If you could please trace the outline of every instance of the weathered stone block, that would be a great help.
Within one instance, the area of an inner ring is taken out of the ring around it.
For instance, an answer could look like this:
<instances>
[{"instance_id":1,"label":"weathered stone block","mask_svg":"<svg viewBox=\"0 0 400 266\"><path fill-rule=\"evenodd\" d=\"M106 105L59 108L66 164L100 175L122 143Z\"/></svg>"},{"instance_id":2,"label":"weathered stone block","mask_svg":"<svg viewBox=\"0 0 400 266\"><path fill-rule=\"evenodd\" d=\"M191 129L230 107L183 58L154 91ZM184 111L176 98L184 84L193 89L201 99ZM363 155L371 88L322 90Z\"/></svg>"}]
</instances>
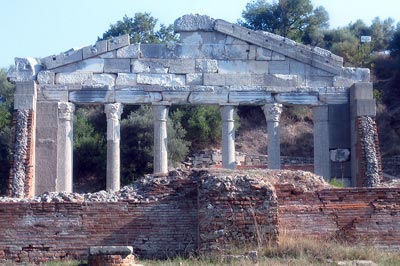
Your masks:
<instances>
[{"instance_id":1,"label":"weathered stone block","mask_svg":"<svg viewBox=\"0 0 400 266\"><path fill-rule=\"evenodd\" d=\"M140 73L142 74L137 74L137 83L140 84L150 85L171 86L183 86L185 85L186 77L185 75L165 74L154 74Z\"/></svg>"},{"instance_id":2,"label":"weathered stone block","mask_svg":"<svg viewBox=\"0 0 400 266\"><path fill-rule=\"evenodd\" d=\"M36 79L36 75L43 69L43 66L39 63L37 59L33 58L17 58L19 57L15 58L15 67L12 67L8 69L7 76L8 80L12 82L20 82L31 81Z\"/></svg>"},{"instance_id":3,"label":"weathered stone block","mask_svg":"<svg viewBox=\"0 0 400 266\"><path fill-rule=\"evenodd\" d=\"M125 104L142 104L149 103L158 102L162 100L162 97L161 93L157 92L147 92L142 90L138 90L135 88L129 89L131 88L126 88L128 89L124 89L115 91L115 98L116 102L119 102Z\"/></svg>"},{"instance_id":4,"label":"weathered stone block","mask_svg":"<svg viewBox=\"0 0 400 266\"><path fill-rule=\"evenodd\" d=\"M339 76L335 76L333 79L333 86L339 88L348 88L352 86L356 81L354 80Z\"/></svg>"},{"instance_id":5,"label":"weathered stone block","mask_svg":"<svg viewBox=\"0 0 400 266\"><path fill-rule=\"evenodd\" d=\"M70 73L57 73L55 77L55 80L56 84L62 84L60 85L69 84L82 84L86 81L91 80L93 76L93 74L88 72L74 72Z\"/></svg>"},{"instance_id":6,"label":"weathered stone block","mask_svg":"<svg viewBox=\"0 0 400 266\"><path fill-rule=\"evenodd\" d=\"M132 73L168 73L168 63L167 61L163 59L159 60L155 59L151 60L146 59L143 59L139 60L131 60L132 69Z\"/></svg>"},{"instance_id":7,"label":"weathered stone block","mask_svg":"<svg viewBox=\"0 0 400 266\"><path fill-rule=\"evenodd\" d=\"M141 56L139 57L146 58L156 58L161 59L166 58L167 52L167 48L165 44L141 44L140 48L141 50Z\"/></svg>"},{"instance_id":8,"label":"weathered stone block","mask_svg":"<svg viewBox=\"0 0 400 266\"><path fill-rule=\"evenodd\" d=\"M99 55L100 58L106 59L113 58L117 58L117 51L115 50L113 51L112 51L102 54Z\"/></svg>"},{"instance_id":9,"label":"weathered stone block","mask_svg":"<svg viewBox=\"0 0 400 266\"><path fill-rule=\"evenodd\" d=\"M311 76L306 78L306 85L307 87L316 88L329 87L333 87L333 77L325 77L315 76Z\"/></svg>"},{"instance_id":10,"label":"weathered stone block","mask_svg":"<svg viewBox=\"0 0 400 266\"><path fill-rule=\"evenodd\" d=\"M195 15L191 14L189 15L185 15L175 20L174 24L174 28L175 32L206 31L213 31L214 27L214 19L208 16L204 15L195 14Z\"/></svg>"},{"instance_id":11,"label":"weathered stone block","mask_svg":"<svg viewBox=\"0 0 400 266\"><path fill-rule=\"evenodd\" d=\"M109 39L108 41L107 39L107 50L110 51L115 50L122 47L127 46L130 44L130 38L128 34L124 34L126 35L123 35Z\"/></svg>"},{"instance_id":12,"label":"weathered stone block","mask_svg":"<svg viewBox=\"0 0 400 266\"><path fill-rule=\"evenodd\" d=\"M201 73L188 73L190 74L186 74L186 85L203 85L203 74Z\"/></svg>"},{"instance_id":13,"label":"weathered stone block","mask_svg":"<svg viewBox=\"0 0 400 266\"><path fill-rule=\"evenodd\" d=\"M302 84L302 78L296 75L284 75L276 74L274 75L265 75L264 78L265 84L266 86L281 87L295 87L303 85Z\"/></svg>"},{"instance_id":14,"label":"weathered stone block","mask_svg":"<svg viewBox=\"0 0 400 266\"><path fill-rule=\"evenodd\" d=\"M228 36L224 34L226 37L226 39L225 44L230 45L243 45L250 44L245 41L229 36Z\"/></svg>"},{"instance_id":15,"label":"weathered stone block","mask_svg":"<svg viewBox=\"0 0 400 266\"><path fill-rule=\"evenodd\" d=\"M349 102L349 92L347 89L331 88L323 88L319 90L319 100L324 103L331 104L345 104Z\"/></svg>"},{"instance_id":16,"label":"weathered stone block","mask_svg":"<svg viewBox=\"0 0 400 266\"><path fill-rule=\"evenodd\" d=\"M140 44L138 43L134 44L132 44L128 46L121 48L117 50L117 58L139 58L140 56Z\"/></svg>"},{"instance_id":17,"label":"weathered stone block","mask_svg":"<svg viewBox=\"0 0 400 266\"><path fill-rule=\"evenodd\" d=\"M225 85L230 86L238 86L249 85L250 82L251 84L251 74L246 74L239 73L235 74L225 74Z\"/></svg>"},{"instance_id":18,"label":"weathered stone block","mask_svg":"<svg viewBox=\"0 0 400 266\"><path fill-rule=\"evenodd\" d=\"M38 73L37 80L39 84L54 84L55 80L55 73L51 71L42 71Z\"/></svg>"},{"instance_id":19,"label":"weathered stone block","mask_svg":"<svg viewBox=\"0 0 400 266\"><path fill-rule=\"evenodd\" d=\"M209 86L207 85L216 86L224 86L225 84L225 76L224 74L212 73L204 73L203 82L204 85Z\"/></svg>"},{"instance_id":20,"label":"weathered stone block","mask_svg":"<svg viewBox=\"0 0 400 266\"><path fill-rule=\"evenodd\" d=\"M279 103L293 104L308 105L317 105L319 104L318 95L317 93L277 93L279 94L275 95L275 100Z\"/></svg>"},{"instance_id":21,"label":"weathered stone block","mask_svg":"<svg viewBox=\"0 0 400 266\"><path fill-rule=\"evenodd\" d=\"M82 48L83 52L83 59L84 59L96 56L107 52L107 40L102 40L104 41L99 41L94 44L95 45L87 46Z\"/></svg>"},{"instance_id":22,"label":"weathered stone block","mask_svg":"<svg viewBox=\"0 0 400 266\"><path fill-rule=\"evenodd\" d=\"M191 59L207 58L207 57L204 53L201 48L201 45L195 44L176 44L175 48L174 48L173 52L170 53L170 58L174 58Z\"/></svg>"},{"instance_id":23,"label":"weathered stone block","mask_svg":"<svg viewBox=\"0 0 400 266\"><path fill-rule=\"evenodd\" d=\"M90 58L85 60L63 66L62 66L52 69L52 71L56 73L69 72L81 71L85 72L102 73L103 73L104 69L104 59L98 58Z\"/></svg>"},{"instance_id":24,"label":"weathered stone block","mask_svg":"<svg viewBox=\"0 0 400 266\"><path fill-rule=\"evenodd\" d=\"M215 44L202 44L200 48L201 52L201 56L198 57L203 58L223 59L227 59L227 58L225 50L225 45Z\"/></svg>"},{"instance_id":25,"label":"weathered stone block","mask_svg":"<svg viewBox=\"0 0 400 266\"><path fill-rule=\"evenodd\" d=\"M269 62L265 61L255 61L235 60L222 60L218 62L219 66L219 73L242 73L257 74L261 74L268 73L269 67Z\"/></svg>"},{"instance_id":26,"label":"weathered stone block","mask_svg":"<svg viewBox=\"0 0 400 266\"><path fill-rule=\"evenodd\" d=\"M130 73L131 71L131 64L130 59L124 59L120 58L122 59L104 59L104 72L113 73Z\"/></svg>"},{"instance_id":27,"label":"weathered stone block","mask_svg":"<svg viewBox=\"0 0 400 266\"><path fill-rule=\"evenodd\" d=\"M356 99L353 103L352 101L351 109L352 117L363 116L376 116L376 104L375 100L371 99Z\"/></svg>"},{"instance_id":28,"label":"weathered stone block","mask_svg":"<svg viewBox=\"0 0 400 266\"><path fill-rule=\"evenodd\" d=\"M210 73L214 73L218 72L218 61L213 59L196 59L195 62L195 71L197 72Z\"/></svg>"},{"instance_id":29,"label":"weathered stone block","mask_svg":"<svg viewBox=\"0 0 400 266\"><path fill-rule=\"evenodd\" d=\"M217 104L228 103L228 92L191 92L188 98L189 102L193 104Z\"/></svg>"},{"instance_id":30,"label":"weathered stone block","mask_svg":"<svg viewBox=\"0 0 400 266\"><path fill-rule=\"evenodd\" d=\"M107 90L101 89L83 89L79 91L74 91L69 93L69 100L70 102L79 103L108 103L115 102L115 95L114 91Z\"/></svg>"},{"instance_id":31,"label":"weathered stone block","mask_svg":"<svg viewBox=\"0 0 400 266\"><path fill-rule=\"evenodd\" d=\"M273 99L270 93L263 91L231 91L229 94L229 103L245 105L262 105L264 104L273 102Z\"/></svg>"},{"instance_id":32,"label":"weathered stone block","mask_svg":"<svg viewBox=\"0 0 400 266\"><path fill-rule=\"evenodd\" d=\"M250 58L250 47L247 43L246 45L225 45L225 57L230 59L233 60L254 60L254 56L253 58Z\"/></svg>"},{"instance_id":33,"label":"weathered stone block","mask_svg":"<svg viewBox=\"0 0 400 266\"><path fill-rule=\"evenodd\" d=\"M101 87L111 87L115 85L116 74L94 74L92 77L92 79L84 81L83 84L84 86Z\"/></svg>"},{"instance_id":34,"label":"weathered stone block","mask_svg":"<svg viewBox=\"0 0 400 266\"><path fill-rule=\"evenodd\" d=\"M257 60L261 61L266 60L268 61L272 60L272 51L270 50L265 49L261 47L257 47L256 50L255 60Z\"/></svg>"},{"instance_id":35,"label":"weathered stone block","mask_svg":"<svg viewBox=\"0 0 400 266\"><path fill-rule=\"evenodd\" d=\"M173 60L169 60L168 62L169 70L168 72L170 73L177 74L184 74L191 73L195 72L195 60L191 59L177 59Z\"/></svg>"},{"instance_id":36,"label":"weathered stone block","mask_svg":"<svg viewBox=\"0 0 400 266\"><path fill-rule=\"evenodd\" d=\"M307 75L306 66L304 63L293 60L290 60L289 63L289 71L291 75L298 75L305 76Z\"/></svg>"},{"instance_id":37,"label":"weathered stone block","mask_svg":"<svg viewBox=\"0 0 400 266\"><path fill-rule=\"evenodd\" d=\"M269 73L272 74L281 74L285 75L286 74L290 74L290 65L289 61L270 61L269 64Z\"/></svg>"},{"instance_id":38,"label":"weathered stone block","mask_svg":"<svg viewBox=\"0 0 400 266\"><path fill-rule=\"evenodd\" d=\"M370 82L370 70L367 68L360 68L344 67L346 68L342 68L341 75L342 76L346 78L354 80L360 82Z\"/></svg>"},{"instance_id":39,"label":"weathered stone block","mask_svg":"<svg viewBox=\"0 0 400 266\"><path fill-rule=\"evenodd\" d=\"M68 90L58 90L40 89L37 94L37 100L40 101L55 101L60 102L58 101L67 102L68 100Z\"/></svg>"},{"instance_id":40,"label":"weathered stone block","mask_svg":"<svg viewBox=\"0 0 400 266\"><path fill-rule=\"evenodd\" d=\"M116 84L117 86L122 85L136 85L137 83L137 75L132 73L118 73L118 75L116 79Z\"/></svg>"},{"instance_id":41,"label":"weathered stone block","mask_svg":"<svg viewBox=\"0 0 400 266\"><path fill-rule=\"evenodd\" d=\"M198 31L194 32L182 32L178 35L180 35L180 42L184 44L225 44L227 36L216 32L211 32Z\"/></svg>"},{"instance_id":42,"label":"weathered stone block","mask_svg":"<svg viewBox=\"0 0 400 266\"><path fill-rule=\"evenodd\" d=\"M83 59L83 54L82 49L76 50L72 49L70 50L65 52L61 54L47 57L41 59L41 62L45 65L47 69L51 69L64 65L80 61Z\"/></svg>"},{"instance_id":43,"label":"weathered stone block","mask_svg":"<svg viewBox=\"0 0 400 266\"><path fill-rule=\"evenodd\" d=\"M351 86L349 90L350 92L350 101L352 102L356 100L369 99L373 99L373 87L372 83L366 82L357 82L359 83L354 83L353 86Z\"/></svg>"},{"instance_id":44,"label":"weathered stone block","mask_svg":"<svg viewBox=\"0 0 400 266\"><path fill-rule=\"evenodd\" d=\"M34 95L29 94L23 95L25 94L21 94L19 95L14 97L14 110L24 110L33 109L35 103L36 97L34 97Z\"/></svg>"},{"instance_id":45,"label":"weathered stone block","mask_svg":"<svg viewBox=\"0 0 400 266\"><path fill-rule=\"evenodd\" d=\"M276 61L282 61L286 60L286 57L283 55L274 51L273 51L271 56L271 60Z\"/></svg>"},{"instance_id":46,"label":"weathered stone block","mask_svg":"<svg viewBox=\"0 0 400 266\"><path fill-rule=\"evenodd\" d=\"M133 253L133 247L129 246L97 246L93 247L90 247L89 250L89 255L129 255Z\"/></svg>"}]
</instances>

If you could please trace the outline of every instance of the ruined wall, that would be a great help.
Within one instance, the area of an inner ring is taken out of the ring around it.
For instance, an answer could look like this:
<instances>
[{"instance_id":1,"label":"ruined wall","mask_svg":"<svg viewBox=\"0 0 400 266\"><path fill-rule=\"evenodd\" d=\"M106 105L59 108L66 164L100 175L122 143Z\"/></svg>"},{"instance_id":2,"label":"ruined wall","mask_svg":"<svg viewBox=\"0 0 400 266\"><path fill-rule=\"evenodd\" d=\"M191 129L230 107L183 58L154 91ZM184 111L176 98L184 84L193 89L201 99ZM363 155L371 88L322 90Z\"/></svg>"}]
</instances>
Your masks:
<instances>
[{"instance_id":1,"label":"ruined wall","mask_svg":"<svg viewBox=\"0 0 400 266\"><path fill-rule=\"evenodd\" d=\"M297 189L291 184L276 185L279 210L278 214L279 220L279 227L281 234L301 236L308 236L326 239L338 239L353 242L361 241L360 242L372 244L378 247L384 247L398 250L400 246L400 188L356 188L334 189L306 192Z\"/></svg>"},{"instance_id":2,"label":"ruined wall","mask_svg":"<svg viewBox=\"0 0 400 266\"><path fill-rule=\"evenodd\" d=\"M79 198L69 198L64 195L51 198L45 197L41 200L50 202L34 202L0 203L0 260L9 259L16 261L33 261L38 262L68 258L74 258L87 259L87 251L90 246L115 245L129 245L134 246L134 252L140 256L165 257L193 251L197 248L197 199L196 184L188 179L175 179L164 184L148 181L151 185L142 187L141 193L136 193L125 191L126 196L121 196L124 200L113 202L94 202L96 197L91 196L91 201L82 202Z\"/></svg>"},{"instance_id":3,"label":"ruined wall","mask_svg":"<svg viewBox=\"0 0 400 266\"><path fill-rule=\"evenodd\" d=\"M261 182L255 178L244 173L237 175L233 174L209 178L213 175L206 173L199 178L199 203L198 207L199 219L199 251L215 251L219 252L239 246L243 246L245 243L249 244L260 243L268 241L276 241L278 229L277 224L277 204L275 194L272 185L266 182Z\"/></svg>"},{"instance_id":4,"label":"ruined wall","mask_svg":"<svg viewBox=\"0 0 400 266\"><path fill-rule=\"evenodd\" d=\"M276 202L272 186L266 183L262 183L248 176L236 176L233 172L216 177L205 172L195 173L191 175L176 172L167 177L149 177L135 183L134 187L126 187L115 193L102 191L97 193L84 195L63 193L44 194L31 200L0 200L0 262L5 259L17 261L33 261L37 262L70 258L86 259L89 246L120 245L134 246L134 253L141 258L146 257L163 258L196 252L199 246L203 250L231 248L233 243L239 243L245 240L249 242L256 240L255 227L271 239L276 239L277 229Z\"/></svg>"},{"instance_id":5,"label":"ruined wall","mask_svg":"<svg viewBox=\"0 0 400 266\"><path fill-rule=\"evenodd\" d=\"M222 163L222 153L218 150L205 150L190 156L185 164L190 167L199 168L217 168L221 167ZM236 160L238 169L262 168L267 168L268 160L268 155L248 154L240 152L236 152ZM298 169L307 170L312 172L313 170L314 159L311 157L298 157L280 156L282 168L285 169Z\"/></svg>"},{"instance_id":6,"label":"ruined wall","mask_svg":"<svg viewBox=\"0 0 400 266\"><path fill-rule=\"evenodd\" d=\"M150 257L163 258L195 252L224 252L238 244L257 244L268 240L275 242L279 236L292 235L327 239L338 238L350 241L369 242L379 247L400 248L400 188L375 188L325 189L331 187L319 177L307 172L297 171L252 170L246 171L213 170L196 172L173 172L167 177L157 177L149 176L117 192L99 192L91 194L49 193L30 199L0 199L0 263L6 259L16 261L33 261L38 262L71 258L87 259L89 246L118 245L133 246L134 252L139 258Z\"/></svg>"}]
</instances>

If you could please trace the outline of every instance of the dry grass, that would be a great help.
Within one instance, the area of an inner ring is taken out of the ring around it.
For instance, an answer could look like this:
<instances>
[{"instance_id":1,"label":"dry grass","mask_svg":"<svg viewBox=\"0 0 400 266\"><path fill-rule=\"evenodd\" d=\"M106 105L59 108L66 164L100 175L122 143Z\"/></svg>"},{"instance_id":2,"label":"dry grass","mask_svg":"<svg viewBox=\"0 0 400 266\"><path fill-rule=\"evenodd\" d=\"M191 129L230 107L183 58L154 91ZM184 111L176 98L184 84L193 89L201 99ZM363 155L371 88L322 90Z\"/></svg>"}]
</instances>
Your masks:
<instances>
[{"instance_id":1,"label":"dry grass","mask_svg":"<svg viewBox=\"0 0 400 266\"><path fill-rule=\"evenodd\" d=\"M387 251L378 249L371 246L357 245L353 245L342 243L335 241L326 241L304 238L297 238L281 236L279 245L266 245L258 248L259 258L258 264L246 258L236 260L226 261L222 256L202 257L191 258L189 259L178 258L160 261L151 260L139 262L146 266L173 266L177 265L182 266L209 266L226 265L237 266L264 265L285 266L289 265L298 266L321 265L338 265L337 262L342 261L367 260L371 261L380 266L396 266L400 265L400 253ZM242 253L246 252L242 250Z\"/></svg>"}]
</instances>

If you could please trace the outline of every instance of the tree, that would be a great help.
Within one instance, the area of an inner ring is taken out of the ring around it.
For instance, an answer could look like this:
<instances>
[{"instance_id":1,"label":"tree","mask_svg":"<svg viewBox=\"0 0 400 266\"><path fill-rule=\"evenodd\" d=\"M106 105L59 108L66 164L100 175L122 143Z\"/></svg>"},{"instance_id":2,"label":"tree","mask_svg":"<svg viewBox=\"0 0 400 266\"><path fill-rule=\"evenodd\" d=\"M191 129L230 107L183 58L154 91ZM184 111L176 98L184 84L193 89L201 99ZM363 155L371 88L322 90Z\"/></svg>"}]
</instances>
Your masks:
<instances>
[{"instance_id":1,"label":"tree","mask_svg":"<svg viewBox=\"0 0 400 266\"><path fill-rule=\"evenodd\" d=\"M128 183L146 173L152 172L153 168L154 122L154 118L152 110L150 106L142 105L137 110L130 113L127 118L121 121L121 171L122 183ZM168 145L168 159L170 166L178 165L187 155L189 148L190 142L184 140L186 133L178 121L173 121L169 119L167 123Z\"/></svg>"},{"instance_id":2,"label":"tree","mask_svg":"<svg viewBox=\"0 0 400 266\"><path fill-rule=\"evenodd\" d=\"M309 36L315 33L314 32L328 27L329 16L325 9L322 7L313 8L310 0L280 0L271 4L265 0L254 0L247 4L245 10L241 13L245 21L239 20L239 24L255 30L261 30L270 32L298 41L309 41Z\"/></svg>"},{"instance_id":3,"label":"tree","mask_svg":"<svg viewBox=\"0 0 400 266\"><path fill-rule=\"evenodd\" d=\"M110 27L103 35L99 40L107 39L113 37L119 36L125 34L129 34L131 43L159 43L164 42L175 41L176 37L174 33L172 24L168 26L161 24L160 28L157 32L155 29L157 24L157 19L153 17L150 13L142 13L138 12L140 13L135 13L134 17L129 17L125 15L122 20L117 21L115 24L110 25Z\"/></svg>"},{"instance_id":4,"label":"tree","mask_svg":"<svg viewBox=\"0 0 400 266\"><path fill-rule=\"evenodd\" d=\"M6 193L7 185L8 178L11 165L11 156L12 134L12 120L13 102L14 98L13 97L15 86L6 80L6 69L0 69L0 166L0 194Z\"/></svg>"}]
</instances>

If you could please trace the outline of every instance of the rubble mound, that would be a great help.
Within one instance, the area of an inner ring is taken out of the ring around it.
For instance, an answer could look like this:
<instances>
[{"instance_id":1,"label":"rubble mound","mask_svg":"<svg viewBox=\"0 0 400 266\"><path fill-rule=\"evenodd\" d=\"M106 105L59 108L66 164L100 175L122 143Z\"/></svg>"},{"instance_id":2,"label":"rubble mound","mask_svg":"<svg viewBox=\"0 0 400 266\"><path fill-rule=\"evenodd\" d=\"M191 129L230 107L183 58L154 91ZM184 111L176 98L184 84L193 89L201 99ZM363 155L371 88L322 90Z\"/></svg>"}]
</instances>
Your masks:
<instances>
[{"instance_id":1,"label":"rubble mound","mask_svg":"<svg viewBox=\"0 0 400 266\"><path fill-rule=\"evenodd\" d=\"M27 202L31 203L50 202L56 203L65 202L102 202L135 201L139 202L154 201L164 198L170 195L173 190L175 194L174 183L181 183L176 180L186 180L192 182L202 182L202 186L217 187L226 190L232 191L232 193L239 192L246 189L250 186L267 187L274 191L274 185L279 184L291 184L299 190L306 191L313 191L332 187L322 179L323 178L312 173L303 171L277 170L265 170L261 169L253 170L197 169L186 171L178 169L169 172L168 176L147 175L115 192L102 190L98 192L81 194L77 193L57 192L46 192L41 195L30 198L18 198L0 197L0 202Z\"/></svg>"}]
</instances>

